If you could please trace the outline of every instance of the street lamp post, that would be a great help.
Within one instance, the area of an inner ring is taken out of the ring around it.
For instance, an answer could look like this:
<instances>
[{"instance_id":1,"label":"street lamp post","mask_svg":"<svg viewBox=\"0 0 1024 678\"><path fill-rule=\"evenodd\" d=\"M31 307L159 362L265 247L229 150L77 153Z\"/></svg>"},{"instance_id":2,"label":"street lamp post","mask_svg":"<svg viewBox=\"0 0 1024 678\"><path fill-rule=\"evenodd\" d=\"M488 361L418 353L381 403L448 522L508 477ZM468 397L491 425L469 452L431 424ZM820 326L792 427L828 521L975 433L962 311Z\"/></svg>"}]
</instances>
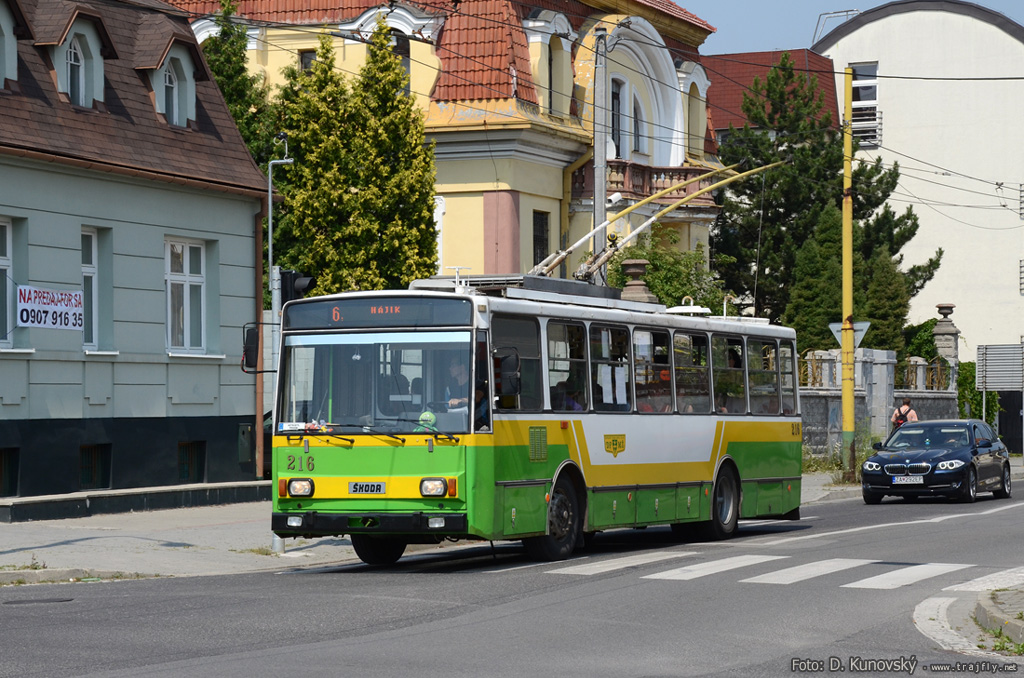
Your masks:
<instances>
[{"instance_id":1,"label":"street lamp post","mask_svg":"<svg viewBox=\"0 0 1024 678\"><path fill-rule=\"evenodd\" d=\"M275 375L272 381L273 392L276 392L276 370L279 351L279 337L281 304L280 283L279 271L275 269L273 262L273 171L274 165L289 165L293 163L293 159L288 157L287 134L283 132L277 135L277 139L283 141L285 145L285 154L283 159L268 161L268 280L271 292L272 312L271 332L272 336L272 348L271 363Z\"/></svg>"}]
</instances>

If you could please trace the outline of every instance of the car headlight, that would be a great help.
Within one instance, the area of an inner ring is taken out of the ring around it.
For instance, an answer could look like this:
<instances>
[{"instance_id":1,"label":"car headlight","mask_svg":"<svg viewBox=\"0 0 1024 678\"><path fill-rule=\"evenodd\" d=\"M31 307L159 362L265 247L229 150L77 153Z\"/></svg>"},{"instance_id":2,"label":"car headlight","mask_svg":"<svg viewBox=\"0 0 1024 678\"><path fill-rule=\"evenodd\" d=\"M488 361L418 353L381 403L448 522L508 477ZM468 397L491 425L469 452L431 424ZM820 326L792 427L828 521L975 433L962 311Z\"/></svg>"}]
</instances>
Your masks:
<instances>
[{"instance_id":1,"label":"car headlight","mask_svg":"<svg viewBox=\"0 0 1024 678\"><path fill-rule=\"evenodd\" d=\"M422 496L427 497L444 496L448 493L447 481L443 478L423 478L420 484L420 491Z\"/></svg>"},{"instance_id":2,"label":"car headlight","mask_svg":"<svg viewBox=\"0 0 1024 678\"><path fill-rule=\"evenodd\" d=\"M863 471L878 471L882 468L880 464L876 462L868 460L863 463Z\"/></svg>"},{"instance_id":3,"label":"car headlight","mask_svg":"<svg viewBox=\"0 0 1024 678\"><path fill-rule=\"evenodd\" d=\"M946 460L938 463L937 468L939 470L954 470L963 466L965 462L961 460Z\"/></svg>"},{"instance_id":4,"label":"car headlight","mask_svg":"<svg viewBox=\"0 0 1024 678\"><path fill-rule=\"evenodd\" d=\"M293 497L304 496L312 496L314 491L314 485L312 479L290 479L288 483L288 494Z\"/></svg>"}]
</instances>

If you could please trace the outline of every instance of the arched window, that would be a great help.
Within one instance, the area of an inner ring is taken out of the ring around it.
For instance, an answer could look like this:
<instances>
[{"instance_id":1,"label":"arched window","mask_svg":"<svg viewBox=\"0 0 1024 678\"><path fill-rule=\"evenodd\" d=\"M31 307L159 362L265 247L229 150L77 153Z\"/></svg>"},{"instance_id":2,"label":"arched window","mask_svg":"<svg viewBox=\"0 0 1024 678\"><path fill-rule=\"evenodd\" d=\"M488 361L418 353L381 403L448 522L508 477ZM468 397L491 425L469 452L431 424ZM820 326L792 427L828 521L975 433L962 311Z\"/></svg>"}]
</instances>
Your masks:
<instances>
[{"instance_id":1,"label":"arched window","mask_svg":"<svg viewBox=\"0 0 1024 678\"><path fill-rule=\"evenodd\" d=\"M622 119L622 107L623 83L618 80L612 80L611 87L610 112L610 138L615 150L615 158L623 158Z\"/></svg>"},{"instance_id":2,"label":"arched window","mask_svg":"<svg viewBox=\"0 0 1024 678\"><path fill-rule=\"evenodd\" d=\"M67 94L72 105L85 106L85 60L77 35L71 41L66 52L66 62Z\"/></svg>"},{"instance_id":3,"label":"arched window","mask_svg":"<svg viewBox=\"0 0 1024 678\"><path fill-rule=\"evenodd\" d=\"M411 90L411 77L410 48L409 39L407 35L396 29L392 29L391 34L391 38L392 52L400 58L402 68L405 72L407 76L407 81L404 90L404 94L409 95Z\"/></svg>"},{"instance_id":4,"label":"arched window","mask_svg":"<svg viewBox=\"0 0 1024 678\"><path fill-rule=\"evenodd\" d=\"M632 151L646 154L648 151L648 144L645 118L640 98L635 96L633 100L633 131Z\"/></svg>"},{"instance_id":5,"label":"arched window","mask_svg":"<svg viewBox=\"0 0 1024 678\"><path fill-rule=\"evenodd\" d=\"M178 79L175 73L170 59L164 69L163 77L164 101L164 113L168 124L180 126L178 100Z\"/></svg>"}]
</instances>

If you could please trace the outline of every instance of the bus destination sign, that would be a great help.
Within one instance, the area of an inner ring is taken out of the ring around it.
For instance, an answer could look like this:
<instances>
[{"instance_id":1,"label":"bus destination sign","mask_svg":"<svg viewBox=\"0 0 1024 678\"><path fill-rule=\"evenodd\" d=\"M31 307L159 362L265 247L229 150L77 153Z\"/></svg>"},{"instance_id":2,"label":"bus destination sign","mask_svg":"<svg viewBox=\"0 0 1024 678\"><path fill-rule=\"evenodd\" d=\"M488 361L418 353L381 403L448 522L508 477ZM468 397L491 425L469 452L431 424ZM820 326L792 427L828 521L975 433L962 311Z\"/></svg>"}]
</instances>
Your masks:
<instances>
[{"instance_id":1,"label":"bus destination sign","mask_svg":"<svg viewBox=\"0 0 1024 678\"><path fill-rule=\"evenodd\" d=\"M382 297L312 299L290 304L285 308L282 324L284 330L386 328L395 327L468 326L472 324L472 302L468 299L426 298L403 297L383 298Z\"/></svg>"}]
</instances>

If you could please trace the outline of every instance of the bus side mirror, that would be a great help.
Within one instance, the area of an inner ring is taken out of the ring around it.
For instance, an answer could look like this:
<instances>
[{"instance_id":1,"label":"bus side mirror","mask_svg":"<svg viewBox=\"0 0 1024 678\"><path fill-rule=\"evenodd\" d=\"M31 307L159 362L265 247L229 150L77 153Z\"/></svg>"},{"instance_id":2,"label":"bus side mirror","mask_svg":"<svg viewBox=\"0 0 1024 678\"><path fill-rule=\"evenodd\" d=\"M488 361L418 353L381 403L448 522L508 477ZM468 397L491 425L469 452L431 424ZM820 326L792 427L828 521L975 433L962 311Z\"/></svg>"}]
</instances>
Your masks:
<instances>
[{"instance_id":1,"label":"bus side mirror","mask_svg":"<svg viewBox=\"0 0 1024 678\"><path fill-rule=\"evenodd\" d=\"M243 329L243 371L252 370L256 370L259 348L259 324L246 324Z\"/></svg>"}]
</instances>

